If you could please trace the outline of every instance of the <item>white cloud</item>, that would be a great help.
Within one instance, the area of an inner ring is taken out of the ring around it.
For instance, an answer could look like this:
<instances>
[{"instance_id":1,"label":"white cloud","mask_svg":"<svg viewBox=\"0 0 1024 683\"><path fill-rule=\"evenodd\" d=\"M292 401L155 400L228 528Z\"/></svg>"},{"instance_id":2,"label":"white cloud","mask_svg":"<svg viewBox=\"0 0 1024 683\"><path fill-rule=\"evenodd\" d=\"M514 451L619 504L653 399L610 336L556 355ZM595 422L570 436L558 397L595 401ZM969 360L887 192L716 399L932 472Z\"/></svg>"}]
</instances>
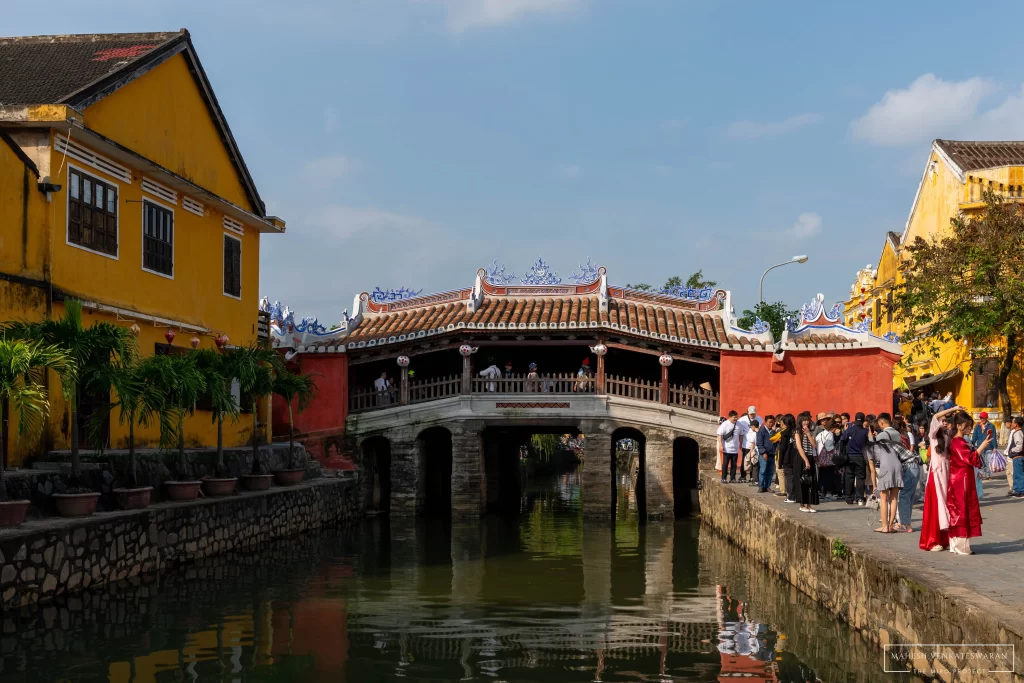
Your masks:
<instances>
[{"instance_id":1,"label":"white cloud","mask_svg":"<svg viewBox=\"0 0 1024 683\"><path fill-rule=\"evenodd\" d=\"M822 115L815 113L803 113L788 118L782 121L765 123L749 121L740 121L729 124L725 132L729 137L737 139L752 139L780 135L796 131L809 125L816 124L822 122Z\"/></svg>"},{"instance_id":2,"label":"white cloud","mask_svg":"<svg viewBox=\"0 0 1024 683\"><path fill-rule=\"evenodd\" d=\"M563 178L570 180L574 180L579 179L582 175L582 168L578 165L573 164L561 166L560 173Z\"/></svg>"},{"instance_id":3,"label":"white cloud","mask_svg":"<svg viewBox=\"0 0 1024 683\"><path fill-rule=\"evenodd\" d=\"M791 237L798 238L808 238L816 236L821 232L822 226L822 218L819 214L811 212L806 212L799 215L796 222L784 232Z\"/></svg>"},{"instance_id":4,"label":"white cloud","mask_svg":"<svg viewBox=\"0 0 1024 683\"><path fill-rule=\"evenodd\" d=\"M356 166L356 162L349 158L341 155L334 155L308 161L302 166L301 175L303 181L313 189L324 189L330 186L339 179L352 171Z\"/></svg>"},{"instance_id":5,"label":"white cloud","mask_svg":"<svg viewBox=\"0 0 1024 683\"><path fill-rule=\"evenodd\" d=\"M529 15L560 14L580 9L584 4L584 0L426 0L435 4L440 4L446 12L446 25L453 33L461 33L471 29L501 25L518 21Z\"/></svg>"},{"instance_id":6,"label":"white cloud","mask_svg":"<svg viewBox=\"0 0 1024 683\"><path fill-rule=\"evenodd\" d=\"M1014 107L1010 100L1016 100L1016 111L1022 110L1020 98L1011 98L1001 106L978 118L978 111L983 100L997 90L997 86L987 79L975 77L962 81L945 81L930 73L919 77L905 89L890 90L860 118L851 123L851 131L855 137L882 146L910 146L944 136L974 136L982 131L986 120L995 127L1012 112L1003 110L1004 106Z\"/></svg>"},{"instance_id":7,"label":"white cloud","mask_svg":"<svg viewBox=\"0 0 1024 683\"><path fill-rule=\"evenodd\" d=\"M372 233L393 245L395 239L416 234L431 227L430 222L422 218L369 207L365 208L336 205L328 205L317 209L307 216L306 223L311 226L320 230L321 235L341 241L367 233Z\"/></svg>"}]
</instances>

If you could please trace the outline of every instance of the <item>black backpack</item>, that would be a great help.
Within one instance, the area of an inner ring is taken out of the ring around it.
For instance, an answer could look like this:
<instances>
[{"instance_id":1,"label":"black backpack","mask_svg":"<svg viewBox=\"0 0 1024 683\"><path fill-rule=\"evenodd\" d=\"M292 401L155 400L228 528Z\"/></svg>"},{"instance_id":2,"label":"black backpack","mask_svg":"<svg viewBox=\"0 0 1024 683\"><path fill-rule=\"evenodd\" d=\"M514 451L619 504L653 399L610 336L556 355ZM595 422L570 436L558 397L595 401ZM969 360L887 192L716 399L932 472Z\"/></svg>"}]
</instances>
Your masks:
<instances>
[{"instance_id":1,"label":"black backpack","mask_svg":"<svg viewBox=\"0 0 1024 683\"><path fill-rule=\"evenodd\" d=\"M848 446L848 441L844 440L840 440L837 450L833 457L833 464L838 467L844 467L849 463Z\"/></svg>"}]
</instances>

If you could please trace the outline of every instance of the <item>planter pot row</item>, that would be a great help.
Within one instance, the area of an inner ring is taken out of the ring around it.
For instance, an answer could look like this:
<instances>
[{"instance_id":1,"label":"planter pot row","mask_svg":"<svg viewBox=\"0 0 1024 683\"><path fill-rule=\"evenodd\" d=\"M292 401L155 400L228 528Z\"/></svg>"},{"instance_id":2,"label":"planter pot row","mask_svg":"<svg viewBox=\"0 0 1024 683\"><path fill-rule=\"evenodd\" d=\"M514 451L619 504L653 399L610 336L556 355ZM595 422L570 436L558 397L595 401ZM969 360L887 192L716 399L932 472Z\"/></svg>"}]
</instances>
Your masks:
<instances>
[{"instance_id":1,"label":"planter pot row","mask_svg":"<svg viewBox=\"0 0 1024 683\"><path fill-rule=\"evenodd\" d=\"M188 501L197 499L201 488L207 497L224 497L235 493L237 478L206 478L200 481L165 481L168 499L172 501ZM68 494L53 494L58 513L63 517L82 517L91 515L95 512L100 493L89 492ZM305 479L306 468L277 470L273 474L247 475L242 476L243 487L248 491L268 490L274 482L283 487L300 483ZM150 503L153 487L113 489L114 494L119 506L126 510L147 508ZM0 527L15 527L23 523L30 501L19 500L15 501L0 501Z\"/></svg>"}]
</instances>

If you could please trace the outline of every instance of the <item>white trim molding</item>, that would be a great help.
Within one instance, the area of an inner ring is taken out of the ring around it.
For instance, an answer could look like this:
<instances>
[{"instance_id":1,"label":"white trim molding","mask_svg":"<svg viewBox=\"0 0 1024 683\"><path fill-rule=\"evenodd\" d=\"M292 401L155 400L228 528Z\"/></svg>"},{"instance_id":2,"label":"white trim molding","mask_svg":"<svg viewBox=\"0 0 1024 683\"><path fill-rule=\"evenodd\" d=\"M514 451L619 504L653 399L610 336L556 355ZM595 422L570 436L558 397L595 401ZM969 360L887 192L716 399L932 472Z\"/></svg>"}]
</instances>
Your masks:
<instances>
[{"instance_id":1,"label":"white trim molding","mask_svg":"<svg viewBox=\"0 0 1024 683\"><path fill-rule=\"evenodd\" d=\"M66 155L105 173L124 183L131 184L132 180L130 169L108 158L94 152L80 145L64 136L57 134L55 138L55 151Z\"/></svg>"}]
</instances>

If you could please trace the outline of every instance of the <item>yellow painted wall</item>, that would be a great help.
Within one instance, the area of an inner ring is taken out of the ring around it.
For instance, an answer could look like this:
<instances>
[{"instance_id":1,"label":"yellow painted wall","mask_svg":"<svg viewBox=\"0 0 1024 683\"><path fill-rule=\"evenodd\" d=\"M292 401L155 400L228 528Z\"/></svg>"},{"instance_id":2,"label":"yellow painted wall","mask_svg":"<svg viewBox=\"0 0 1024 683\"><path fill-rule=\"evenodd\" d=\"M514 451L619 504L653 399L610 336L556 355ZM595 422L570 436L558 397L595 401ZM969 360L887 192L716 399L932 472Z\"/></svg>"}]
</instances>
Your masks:
<instances>
[{"instance_id":1,"label":"yellow painted wall","mask_svg":"<svg viewBox=\"0 0 1024 683\"><path fill-rule=\"evenodd\" d=\"M969 213L983 207L982 188L987 189L991 180L993 191L1010 194L1010 186L1024 185L1024 167L1010 167L973 172L963 183L934 151L930 154L917 204L911 217L904 243L911 243L918 237L928 240L942 237L950 231L950 220L962 211ZM940 345L934 352L927 343L904 346L904 362L894 369L894 386L928 375L936 375L958 367L962 373L959 378L946 380L926 388L927 393L936 390L944 395L946 391L953 391L956 402L976 412L986 409L999 411L998 400L994 406L975 404L975 377L971 371L971 357L969 349L958 339ZM873 312L875 298L885 300L887 292L902 281L898 268L900 256L895 253L886 238L869 300ZM1021 402L1024 397L1024 375L1016 367L1009 381L1010 399L1018 414L1021 410ZM871 328L879 336L891 331L902 333L896 324L886 324L883 311L883 324ZM856 302L850 300L848 310Z\"/></svg>"},{"instance_id":2,"label":"yellow painted wall","mask_svg":"<svg viewBox=\"0 0 1024 683\"><path fill-rule=\"evenodd\" d=\"M249 211L254 211L215 124L209 113L183 55L173 57L84 110L86 127L101 133L153 161Z\"/></svg>"},{"instance_id":3,"label":"yellow painted wall","mask_svg":"<svg viewBox=\"0 0 1024 683\"><path fill-rule=\"evenodd\" d=\"M223 295L223 235L234 234L224 229L217 203L195 197L205 205L205 215L198 216L183 209L181 194L173 205L141 191L142 172L132 168L130 184L49 148L52 181L62 186L49 203L37 189L34 175L30 177L28 241L23 240L21 224L24 166L5 143L0 144L0 274L43 281L51 272L53 291L129 311L118 315L85 311L85 323L100 318L128 327L136 320L142 329L138 342L143 356L153 353L156 343L164 343L167 327L133 317L133 312L158 317L210 330L200 336L202 348L212 347L215 335L227 333L231 344L244 345L256 339L259 273L259 232L247 225L241 239L241 299ZM244 208L252 209L182 55L178 55L85 110L87 126ZM67 244L68 169L73 166L118 188L118 253L116 259ZM174 211L174 278L142 270L143 197ZM69 412L59 393L59 382L52 376L51 413L48 428L41 438L8 444L9 464L17 466L28 456L45 448L69 448ZM0 320L43 319L47 314L48 290L0 280ZM187 445L214 446L217 430L208 413L199 413L185 423ZM246 414L238 424L225 424L224 445L244 445L251 437L251 415ZM127 431L114 418L111 427L111 446L123 447ZM155 445L158 435L155 429L137 429L137 446ZM177 334L174 344L186 348L193 333L173 326ZM64 306L53 302L50 316L61 316ZM269 440L271 419L265 419L264 438ZM261 415L269 416L269 399L261 408ZM75 143L89 147L81 137Z\"/></svg>"}]
</instances>

